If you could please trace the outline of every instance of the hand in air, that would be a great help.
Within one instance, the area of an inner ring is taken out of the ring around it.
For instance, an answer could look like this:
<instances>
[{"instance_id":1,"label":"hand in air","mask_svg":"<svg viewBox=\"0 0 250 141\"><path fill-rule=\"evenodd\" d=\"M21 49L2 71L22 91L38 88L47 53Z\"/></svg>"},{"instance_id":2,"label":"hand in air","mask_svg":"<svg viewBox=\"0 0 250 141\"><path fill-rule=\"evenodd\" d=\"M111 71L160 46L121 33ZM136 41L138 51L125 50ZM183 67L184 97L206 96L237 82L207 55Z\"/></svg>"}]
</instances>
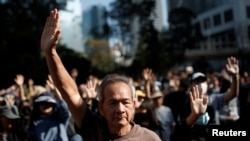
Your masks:
<instances>
[{"instance_id":1,"label":"hand in air","mask_svg":"<svg viewBox=\"0 0 250 141\"><path fill-rule=\"evenodd\" d=\"M57 9L55 9L51 11L49 16L47 17L43 32L42 31L41 42L41 48L44 52L48 52L52 50L50 49L56 48L57 44L58 44L61 33L59 25L60 19L59 13L58 13Z\"/></svg>"},{"instance_id":2,"label":"hand in air","mask_svg":"<svg viewBox=\"0 0 250 141\"><path fill-rule=\"evenodd\" d=\"M199 89L197 85L193 87L192 88L189 95L190 97L190 101L192 113L197 114L195 115L200 115L206 112L207 107L208 103L208 98L204 95L202 93L201 89Z\"/></svg>"}]
</instances>

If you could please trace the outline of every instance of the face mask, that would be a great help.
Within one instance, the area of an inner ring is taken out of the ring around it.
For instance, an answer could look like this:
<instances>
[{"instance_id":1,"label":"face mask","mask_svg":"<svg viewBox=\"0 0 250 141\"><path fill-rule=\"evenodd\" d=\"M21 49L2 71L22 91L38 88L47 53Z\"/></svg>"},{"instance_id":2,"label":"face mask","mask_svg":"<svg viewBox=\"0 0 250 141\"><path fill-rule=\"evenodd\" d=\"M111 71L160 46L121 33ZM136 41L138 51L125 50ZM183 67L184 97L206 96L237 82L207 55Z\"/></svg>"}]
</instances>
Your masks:
<instances>
[{"instance_id":1,"label":"face mask","mask_svg":"<svg viewBox=\"0 0 250 141\"><path fill-rule=\"evenodd\" d=\"M207 125L210 119L210 118L207 112L203 114L197 119L196 124L199 125Z\"/></svg>"},{"instance_id":2,"label":"face mask","mask_svg":"<svg viewBox=\"0 0 250 141\"><path fill-rule=\"evenodd\" d=\"M197 84L199 89L203 90L202 91L202 94L206 95L206 94L208 90L208 84L206 82L202 82L202 83Z\"/></svg>"}]
</instances>

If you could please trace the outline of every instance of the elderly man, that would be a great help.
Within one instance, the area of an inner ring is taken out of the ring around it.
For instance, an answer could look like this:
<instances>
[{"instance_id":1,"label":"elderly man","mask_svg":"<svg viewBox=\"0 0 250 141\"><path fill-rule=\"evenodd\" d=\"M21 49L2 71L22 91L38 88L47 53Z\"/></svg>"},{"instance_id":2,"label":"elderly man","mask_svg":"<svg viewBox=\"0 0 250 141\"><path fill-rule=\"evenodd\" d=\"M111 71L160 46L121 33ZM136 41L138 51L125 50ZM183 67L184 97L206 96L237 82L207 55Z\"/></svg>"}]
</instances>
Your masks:
<instances>
[{"instance_id":1,"label":"elderly man","mask_svg":"<svg viewBox=\"0 0 250 141\"><path fill-rule=\"evenodd\" d=\"M158 141L161 139L154 132L138 125L133 122L133 118L135 111L135 105L136 101L135 96L135 89L130 83L127 77L115 74L109 75L105 77L99 87L98 93L99 97L99 105L98 110L101 116L99 114L93 113L89 110L81 97L79 93L77 85L65 68L56 50L57 45L60 37L59 20L59 14L56 8L51 11L50 15L47 19L41 39L41 48L45 56L49 70L55 85L61 93L63 98L67 103L72 114L78 132L86 141L93 140L103 141L110 140L118 141L127 140L131 140ZM186 120L187 125L191 126L206 109L207 105L207 99L202 97L195 86L191 94L190 93L192 112Z\"/></svg>"}]
</instances>

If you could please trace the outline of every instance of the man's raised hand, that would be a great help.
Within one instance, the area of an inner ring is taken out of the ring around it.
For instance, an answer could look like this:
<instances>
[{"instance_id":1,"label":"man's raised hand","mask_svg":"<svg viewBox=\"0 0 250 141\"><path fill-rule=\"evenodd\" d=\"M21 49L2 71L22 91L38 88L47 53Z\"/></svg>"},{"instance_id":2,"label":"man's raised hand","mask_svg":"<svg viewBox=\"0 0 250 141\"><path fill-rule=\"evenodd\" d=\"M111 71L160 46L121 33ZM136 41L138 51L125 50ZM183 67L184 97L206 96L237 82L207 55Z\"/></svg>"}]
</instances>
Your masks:
<instances>
[{"instance_id":1,"label":"man's raised hand","mask_svg":"<svg viewBox=\"0 0 250 141\"><path fill-rule=\"evenodd\" d=\"M41 42L41 49L45 52L47 52L51 50L52 48L56 48L57 44L58 44L61 33L59 25L60 21L60 17L58 12L57 9L55 9L51 11L49 16L47 17L43 32L42 31Z\"/></svg>"}]
</instances>

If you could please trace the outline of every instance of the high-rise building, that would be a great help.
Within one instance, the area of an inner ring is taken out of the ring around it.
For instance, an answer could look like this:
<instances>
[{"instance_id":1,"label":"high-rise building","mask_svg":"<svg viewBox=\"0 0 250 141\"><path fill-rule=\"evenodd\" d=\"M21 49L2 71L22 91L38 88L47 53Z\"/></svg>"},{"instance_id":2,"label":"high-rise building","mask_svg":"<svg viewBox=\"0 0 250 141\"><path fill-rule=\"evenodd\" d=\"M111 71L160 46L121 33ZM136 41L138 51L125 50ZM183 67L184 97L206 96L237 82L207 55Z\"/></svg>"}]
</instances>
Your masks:
<instances>
[{"instance_id":1,"label":"high-rise building","mask_svg":"<svg viewBox=\"0 0 250 141\"><path fill-rule=\"evenodd\" d=\"M201 56L205 58L216 68L220 68L223 63L224 66L225 57L231 55L238 56L245 61L250 61L243 57L250 54L250 0L188 0L168 0L168 9L171 10L177 8L183 7L188 9L195 13L196 17L192 22L194 24L199 24L201 28L201 32L205 39L199 42L199 46L197 49L187 50L185 55L186 55L187 60L193 61Z\"/></svg>"},{"instance_id":2,"label":"high-rise building","mask_svg":"<svg viewBox=\"0 0 250 141\"><path fill-rule=\"evenodd\" d=\"M166 21L167 13L165 5L166 7L166 0L156 0L155 3L155 9L153 14L154 26L158 31L162 31L165 27L166 29L166 25L167 19Z\"/></svg>"},{"instance_id":3,"label":"high-rise building","mask_svg":"<svg viewBox=\"0 0 250 141\"><path fill-rule=\"evenodd\" d=\"M86 51L88 50L86 46L85 45L88 40L93 39L101 40L106 39L104 28L105 24L106 24L107 20L105 16L105 14L106 10L104 6L100 5L95 5L89 8L84 11L83 10L82 18L83 16L82 29L83 37L84 47Z\"/></svg>"}]
</instances>

